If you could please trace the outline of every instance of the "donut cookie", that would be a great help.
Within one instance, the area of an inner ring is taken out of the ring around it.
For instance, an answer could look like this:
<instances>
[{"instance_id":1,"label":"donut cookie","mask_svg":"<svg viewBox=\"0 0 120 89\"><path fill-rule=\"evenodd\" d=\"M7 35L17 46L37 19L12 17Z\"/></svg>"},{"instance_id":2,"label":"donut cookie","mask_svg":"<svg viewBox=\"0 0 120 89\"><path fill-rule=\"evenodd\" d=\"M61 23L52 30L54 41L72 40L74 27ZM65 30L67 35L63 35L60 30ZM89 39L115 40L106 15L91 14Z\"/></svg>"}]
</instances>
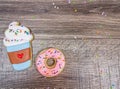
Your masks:
<instances>
[{"instance_id":1,"label":"donut cookie","mask_svg":"<svg viewBox=\"0 0 120 89\"><path fill-rule=\"evenodd\" d=\"M55 48L49 48L47 49L46 49L39 53L39 54L36 59L36 66L38 71L44 76L48 77L52 77L56 76L64 69L65 63L65 58L62 52L59 50Z\"/></svg>"},{"instance_id":2,"label":"donut cookie","mask_svg":"<svg viewBox=\"0 0 120 89\"><path fill-rule=\"evenodd\" d=\"M6 46L8 54L10 61L13 66L14 69L17 70L23 70L31 66L32 53L31 48L31 42L33 38L33 36L28 28L22 25L21 26L19 22L13 22L11 23L10 23L8 28L5 32L5 38L3 40L5 46Z\"/></svg>"}]
</instances>

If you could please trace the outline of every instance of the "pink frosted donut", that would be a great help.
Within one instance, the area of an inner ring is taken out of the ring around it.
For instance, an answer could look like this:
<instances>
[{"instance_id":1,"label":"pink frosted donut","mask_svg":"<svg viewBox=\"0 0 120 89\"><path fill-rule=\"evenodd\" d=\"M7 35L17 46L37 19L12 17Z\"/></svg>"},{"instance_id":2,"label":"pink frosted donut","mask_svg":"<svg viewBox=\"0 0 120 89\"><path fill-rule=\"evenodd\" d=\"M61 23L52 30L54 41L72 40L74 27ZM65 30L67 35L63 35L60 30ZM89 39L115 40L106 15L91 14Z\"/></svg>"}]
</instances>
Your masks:
<instances>
[{"instance_id":1,"label":"pink frosted donut","mask_svg":"<svg viewBox=\"0 0 120 89\"><path fill-rule=\"evenodd\" d=\"M55 48L50 48L46 49L39 53L38 57L37 55L36 64L37 68L40 73L44 76L48 77L52 77L56 76L64 69L65 63L65 58L62 52L59 50ZM49 63L49 61L52 61L52 64Z\"/></svg>"}]
</instances>

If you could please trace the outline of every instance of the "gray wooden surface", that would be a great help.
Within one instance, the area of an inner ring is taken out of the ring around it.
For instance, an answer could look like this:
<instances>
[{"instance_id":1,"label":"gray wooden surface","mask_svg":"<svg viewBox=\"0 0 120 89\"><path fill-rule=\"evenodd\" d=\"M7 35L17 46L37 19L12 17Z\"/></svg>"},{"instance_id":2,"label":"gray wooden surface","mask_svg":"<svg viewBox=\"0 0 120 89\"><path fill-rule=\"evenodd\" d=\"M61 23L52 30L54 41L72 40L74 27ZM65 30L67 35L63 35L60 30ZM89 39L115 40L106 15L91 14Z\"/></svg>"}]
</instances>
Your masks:
<instances>
[{"instance_id":1,"label":"gray wooden surface","mask_svg":"<svg viewBox=\"0 0 120 89\"><path fill-rule=\"evenodd\" d=\"M68 3L69 0L0 0L0 88L3 89L15 88L20 89L29 89L27 88L38 89L120 89L120 31L120 0L70 0L72 3ZM33 63L32 67L26 70L18 72L13 70L8 58L7 54L6 49L3 44L2 40L4 37L4 32L6 28L7 30L8 24L13 21L20 21L24 25L31 28L32 32L34 33L33 50ZM45 78L36 70L35 63L36 54L43 49L48 47L54 47L59 49L65 54L66 60L66 65L64 70L61 74L56 77L50 78Z\"/></svg>"}]
</instances>

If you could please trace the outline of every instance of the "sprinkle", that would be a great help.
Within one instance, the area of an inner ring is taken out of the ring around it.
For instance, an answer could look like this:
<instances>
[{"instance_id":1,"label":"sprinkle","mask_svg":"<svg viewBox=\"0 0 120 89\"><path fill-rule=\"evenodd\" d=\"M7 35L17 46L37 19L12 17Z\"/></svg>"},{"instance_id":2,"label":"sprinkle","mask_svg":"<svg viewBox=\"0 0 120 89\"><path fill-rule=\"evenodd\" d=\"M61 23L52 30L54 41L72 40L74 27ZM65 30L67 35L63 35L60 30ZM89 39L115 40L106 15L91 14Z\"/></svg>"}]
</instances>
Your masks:
<instances>
[{"instance_id":1,"label":"sprinkle","mask_svg":"<svg viewBox=\"0 0 120 89\"><path fill-rule=\"evenodd\" d=\"M55 5L54 1L52 4L53 5Z\"/></svg>"},{"instance_id":2,"label":"sprinkle","mask_svg":"<svg viewBox=\"0 0 120 89\"><path fill-rule=\"evenodd\" d=\"M36 64L39 65L39 63Z\"/></svg>"},{"instance_id":3,"label":"sprinkle","mask_svg":"<svg viewBox=\"0 0 120 89\"><path fill-rule=\"evenodd\" d=\"M56 50L53 52L56 53Z\"/></svg>"},{"instance_id":4,"label":"sprinkle","mask_svg":"<svg viewBox=\"0 0 120 89\"><path fill-rule=\"evenodd\" d=\"M56 6L53 7L56 8Z\"/></svg>"},{"instance_id":5,"label":"sprinkle","mask_svg":"<svg viewBox=\"0 0 120 89\"><path fill-rule=\"evenodd\" d=\"M20 34L22 31L23 30L20 30Z\"/></svg>"},{"instance_id":6,"label":"sprinkle","mask_svg":"<svg viewBox=\"0 0 120 89\"><path fill-rule=\"evenodd\" d=\"M72 0L67 0L70 5L71 1Z\"/></svg>"},{"instance_id":7,"label":"sprinkle","mask_svg":"<svg viewBox=\"0 0 120 89\"><path fill-rule=\"evenodd\" d=\"M50 71L53 73L56 71L54 70Z\"/></svg>"},{"instance_id":8,"label":"sprinkle","mask_svg":"<svg viewBox=\"0 0 120 89\"><path fill-rule=\"evenodd\" d=\"M115 86L113 83L112 86Z\"/></svg>"},{"instance_id":9,"label":"sprinkle","mask_svg":"<svg viewBox=\"0 0 120 89\"><path fill-rule=\"evenodd\" d=\"M18 33L20 31L17 30L16 32Z\"/></svg>"},{"instance_id":10,"label":"sprinkle","mask_svg":"<svg viewBox=\"0 0 120 89\"><path fill-rule=\"evenodd\" d=\"M55 8L58 9L59 9L59 7Z\"/></svg>"},{"instance_id":11,"label":"sprinkle","mask_svg":"<svg viewBox=\"0 0 120 89\"><path fill-rule=\"evenodd\" d=\"M51 55L53 52L50 52Z\"/></svg>"},{"instance_id":12,"label":"sprinkle","mask_svg":"<svg viewBox=\"0 0 120 89\"><path fill-rule=\"evenodd\" d=\"M50 52L51 52L51 50L47 51Z\"/></svg>"},{"instance_id":13,"label":"sprinkle","mask_svg":"<svg viewBox=\"0 0 120 89\"><path fill-rule=\"evenodd\" d=\"M11 29L8 31L11 32L13 30Z\"/></svg>"},{"instance_id":14,"label":"sprinkle","mask_svg":"<svg viewBox=\"0 0 120 89\"><path fill-rule=\"evenodd\" d=\"M40 60L37 62L42 62Z\"/></svg>"},{"instance_id":15,"label":"sprinkle","mask_svg":"<svg viewBox=\"0 0 120 89\"><path fill-rule=\"evenodd\" d=\"M112 37L110 34L109 36L110 40Z\"/></svg>"},{"instance_id":16,"label":"sprinkle","mask_svg":"<svg viewBox=\"0 0 120 89\"><path fill-rule=\"evenodd\" d=\"M106 12L102 12L102 15L106 14L104 13Z\"/></svg>"},{"instance_id":17,"label":"sprinkle","mask_svg":"<svg viewBox=\"0 0 120 89\"><path fill-rule=\"evenodd\" d=\"M74 36L74 39L77 39L77 36Z\"/></svg>"},{"instance_id":18,"label":"sprinkle","mask_svg":"<svg viewBox=\"0 0 120 89\"><path fill-rule=\"evenodd\" d=\"M58 57L58 59L61 59L61 57Z\"/></svg>"},{"instance_id":19,"label":"sprinkle","mask_svg":"<svg viewBox=\"0 0 120 89\"><path fill-rule=\"evenodd\" d=\"M24 34L25 32L28 36L29 34L29 32L25 31Z\"/></svg>"},{"instance_id":20,"label":"sprinkle","mask_svg":"<svg viewBox=\"0 0 120 89\"><path fill-rule=\"evenodd\" d=\"M58 71L55 72L58 73Z\"/></svg>"},{"instance_id":21,"label":"sprinkle","mask_svg":"<svg viewBox=\"0 0 120 89\"><path fill-rule=\"evenodd\" d=\"M15 34L16 35L17 35L16 31Z\"/></svg>"},{"instance_id":22,"label":"sprinkle","mask_svg":"<svg viewBox=\"0 0 120 89\"><path fill-rule=\"evenodd\" d=\"M74 8L74 12L77 12L79 10L75 9Z\"/></svg>"},{"instance_id":23,"label":"sprinkle","mask_svg":"<svg viewBox=\"0 0 120 89\"><path fill-rule=\"evenodd\" d=\"M107 16L104 11L103 13L102 11L102 15Z\"/></svg>"},{"instance_id":24,"label":"sprinkle","mask_svg":"<svg viewBox=\"0 0 120 89\"><path fill-rule=\"evenodd\" d=\"M98 56L100 55L96 54L96 58L100 57Z\"/></svg>"},{"instance_id":25,"label":"sprinkle","mask_svg":"<svg viewBox=\"0 0 120 89\"><path fill-rule=\"evenodd\" d=\"M56 71L54 70L51 72L54 74L58 73L58 71L54 72Z\"/></svg>"},{"instance_id":26,"label":"sprinkle","mask_svg":"<svg viewBox=\"0 0 120 89\"><path fill-rule=\"evenodd\" d=\"M111 85L110 89L113 89Z\"/></svg>"},{"instance_id":27,"label":"sprinkle","mask_svg":"<svg viewBox=\"0 0 120 89\"><path fill-rule=\"evenodd\" d=\"M59 68L61 69L61 64L59 64Z\"/></svg>"}]
</instances>

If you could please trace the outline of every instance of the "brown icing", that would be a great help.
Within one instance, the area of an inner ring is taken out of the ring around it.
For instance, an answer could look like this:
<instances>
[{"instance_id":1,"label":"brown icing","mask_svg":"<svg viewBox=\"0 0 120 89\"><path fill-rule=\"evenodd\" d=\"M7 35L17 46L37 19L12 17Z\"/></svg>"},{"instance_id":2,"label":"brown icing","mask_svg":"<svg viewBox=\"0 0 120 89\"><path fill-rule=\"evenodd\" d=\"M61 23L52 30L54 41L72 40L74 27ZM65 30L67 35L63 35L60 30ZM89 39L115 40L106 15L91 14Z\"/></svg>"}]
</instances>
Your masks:
<instances>
[{"instance_id":1,"label":"brown icing","mask_svg":"<svg viewBox=\"0 0 120 89\"><path fill-rule=\"evenodd\" d=\"M30 60L31 56L31 55L30 51L31 53L30 48L26 48L28 49L24 49L19 51L12 52L8 52L8 55L11 63L13 64L17 64L22 63L28 60Z\"/></svg>"}]
</instances>

